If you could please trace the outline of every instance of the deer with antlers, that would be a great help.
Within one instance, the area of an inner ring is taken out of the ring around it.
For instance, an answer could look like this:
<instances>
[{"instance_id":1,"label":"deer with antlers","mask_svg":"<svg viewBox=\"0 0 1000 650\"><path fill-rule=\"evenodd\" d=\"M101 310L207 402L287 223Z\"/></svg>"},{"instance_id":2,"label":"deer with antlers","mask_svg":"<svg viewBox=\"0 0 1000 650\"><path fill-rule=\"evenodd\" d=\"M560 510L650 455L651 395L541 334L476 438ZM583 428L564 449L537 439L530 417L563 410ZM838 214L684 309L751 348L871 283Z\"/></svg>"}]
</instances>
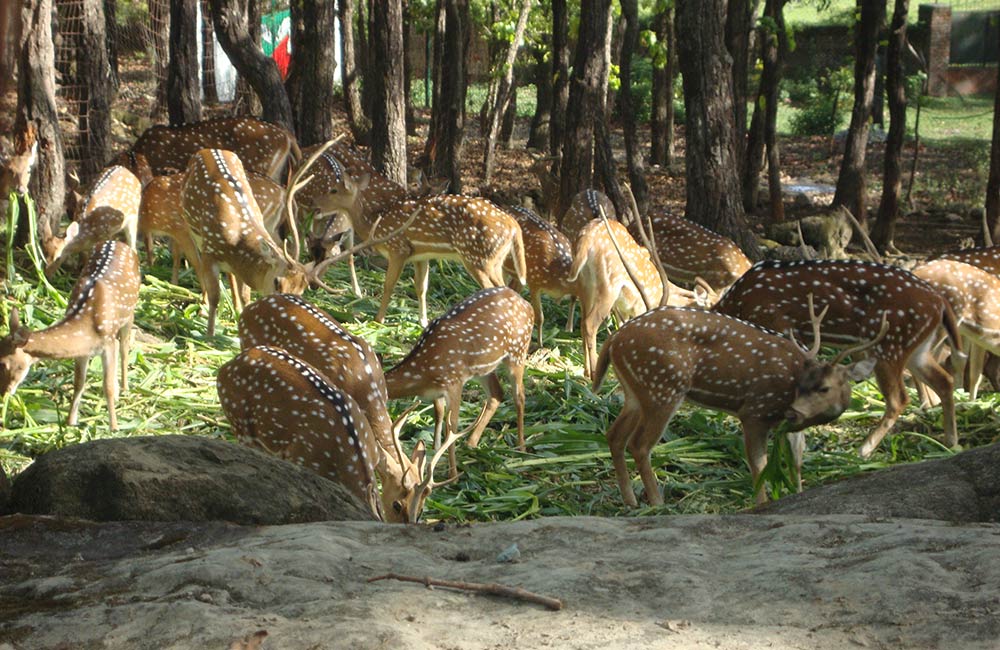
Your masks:
<instances>
[{"instance_id":1,"label":"deer with antlers","mask_svg":"<svg viewBox=\"0 0 1000 650\"><path fill-rule=\"evenodd\" d=\"M871 358L845 366L839 364L846 357L878 345L889 329L884 316L876 338L842 352L830 363L817 359L820 346L820 325L829 307L816 316L811 293L807 296L814 342L808 351L775 333L732 317L700 309L661 307L642 314L624 325L605 342L597 361L592 388L597 392L610 365L614 367L625 396L623 408L606 433L622 497L628 507L638 506L624 457L627 448L635 460L649 505L663 504L649 456L683 400L735 415L741 422L749 465L755 487L767 461L767 438L770 431L783 424L789 434L797 476L797 487L801 491L801 470L805 428L837 419L850 404L851 384L870 375L876 362ZM761 485L755 494L758 504L768 500Z\"/></svg>"},{"instance_id":2,"label":"deer with antlers","mask_svg":"<svg viewBox=\"0 0 1000 650\"><path fill-rule=\"evenodd\" d=\"M344 393L352 397L367 420L380 453L376 468L381 480L382 511L388 521L410 523L418 520L434 482L424 479L426 456L423 442L418 442L410 458L404 454L398 437L402 422L391 423L386 407L388 394L380 360L366 341L349 333L331 316L297 296L273 294L248 305L238 321L242 349L265 345L280 348L311 365ZM303 456L306 467L314 463L313 458L327 455L330 445L339 444L339 438L325 434L326 428L321 428L312 434L310 448ZM272 442L288 434L286 430L272 432ZM288 442L286 437L276 446L285 447Z\"/></svg>"},{"instance_id":3,"label":"deer with antlers","mask_svg":"<svg viewBox=\"0 0 1000 650\"><path fill-rule=\"evenodd\" d=\"M859 451L863 458L870 456L899 417L909 400L903 381L903 371L907 369L941 398L946 442L950 447L957 444L952 376L936 361L933 351L936 330L943 326L954 349L961 350L961 340L955 315L947 301L931 286L907 271L883 264L843 260L820 260L814 261L757 263L730 287L714 307L716 311L779 331L793 330L801 334L810 323L805 294L814 293L817 306L830 309L824 324L824 337L830 345L851 345L874 336L884 314L888 320L888 333L871 351L875 359L875 377L885 399L885 411L879 424L866 438Z\"/></svg>"},{"instance_id":4,"label":"deer with antlers","mask_svg":"<svg viewBox=\"0 0 1000 650\"><path fill-rule=\"evenodd\" d=\"M506 364L511 374L517 412L518 446L525 449L523 372L531 339L534 314L531 305L508 287L481 289L429 324L409 354L385 374L389 397L393 399L411 396L434 400L436 414L435 441L436 456L443 447L440 443L442 426L447 434L444 446L452 445L455 439L469 433L468 444L475 447L503 397L503 392L495 371L502 364ZM482 378L490 395L475 423L460 434L458 430L459 409L464 385L471 378ZM453 446L450 451L450 470L453 477L458 474Z\"/></svg>"},{"instance_id":5,"label":"deer with antlers","mask_svg":"<svg viewBox=\"0 0 1000 650\"><path fill-rule=\"evenodd\" d=\"M121 376L121 392L128 392L127 367L130 331L138 298L140 279L138 258L133 249L121 242L109 241L97 246L72 291L64 317L51 327L34 332L22 326L16 308L11 310L9 335L0 340L0 394L13 393L25 378L31 366L39 359L75 359L73 394L67 421L70 426L76 425L89 361L96 354L101 353L104 392L107 403L111 430L117 430L115 403L118 394L115 378L115 358L119 361Z\"/></svg>"}]
</instances>

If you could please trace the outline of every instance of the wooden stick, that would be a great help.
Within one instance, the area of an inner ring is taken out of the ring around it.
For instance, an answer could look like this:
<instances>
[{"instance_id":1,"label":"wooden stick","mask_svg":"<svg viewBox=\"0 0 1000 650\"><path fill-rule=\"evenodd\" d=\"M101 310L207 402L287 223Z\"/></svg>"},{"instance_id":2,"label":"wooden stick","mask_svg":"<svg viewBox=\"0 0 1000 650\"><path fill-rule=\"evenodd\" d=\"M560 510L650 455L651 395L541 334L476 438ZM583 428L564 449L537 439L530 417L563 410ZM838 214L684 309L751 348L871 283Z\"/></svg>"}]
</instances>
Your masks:
<instances>
[{"instance_id":1,"label":"wooden stick","mask_svg":"<svg viewBox=\"0 0 1000 650\"><path fill-rule=\"evenodd\" d=\"M501 596L518 600L522 600L542 605L548 609L555 611L562 610L563 602L559 599L543 596L520 588L492 583L474 583L404 575L393 573L389 573L367 579L368 583L389 579L422 584L429 588L436 586Z\"/></svg>"}]
</instances>

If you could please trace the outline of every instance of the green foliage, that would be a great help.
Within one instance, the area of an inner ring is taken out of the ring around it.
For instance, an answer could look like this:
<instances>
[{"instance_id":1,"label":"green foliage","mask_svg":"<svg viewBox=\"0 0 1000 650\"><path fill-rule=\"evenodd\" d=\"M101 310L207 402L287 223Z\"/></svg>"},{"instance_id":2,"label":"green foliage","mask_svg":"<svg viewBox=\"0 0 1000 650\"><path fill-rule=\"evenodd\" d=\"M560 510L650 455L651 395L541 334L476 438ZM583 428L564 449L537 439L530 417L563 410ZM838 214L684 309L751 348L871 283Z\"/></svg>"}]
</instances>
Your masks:
<instances>
[{"instance_id":1,"label":"green foliage","mask_svg":"<svg viewBox=\"0 0 1000 650\"><path fill-rule=\"evenodd\" d=\"M793 135L832 135L842 124L850 106L849 101L852 85L851 69L844 67L822 75L817 79L810 79L786 85L789 98L798 109L791 119L790 128Z\"/></svg>"}]
</instances>

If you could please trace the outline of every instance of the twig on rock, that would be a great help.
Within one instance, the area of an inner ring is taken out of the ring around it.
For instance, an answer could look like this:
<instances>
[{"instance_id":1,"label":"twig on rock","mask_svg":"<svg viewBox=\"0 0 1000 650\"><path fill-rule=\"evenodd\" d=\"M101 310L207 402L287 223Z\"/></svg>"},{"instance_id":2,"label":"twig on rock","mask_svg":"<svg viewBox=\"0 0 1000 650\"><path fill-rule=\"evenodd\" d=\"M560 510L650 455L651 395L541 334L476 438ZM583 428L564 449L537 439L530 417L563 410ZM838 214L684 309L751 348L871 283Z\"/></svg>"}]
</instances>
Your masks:
<instances>
[{"instance_id":1,"label":"twig on rock","mask_svg":"<svg viewBox=\"0 0 1000 650\"><path fill-rule=\"evenodd\" d=\"M422 584L429 588L437 586L455 589L489 594L536 603L554 611L562 610L563 602L559 599L540 595L523 589L494 583L474 583L404 575L391 573L368 578L367 583L389 579Z\"/></svg>"}]
</instances>

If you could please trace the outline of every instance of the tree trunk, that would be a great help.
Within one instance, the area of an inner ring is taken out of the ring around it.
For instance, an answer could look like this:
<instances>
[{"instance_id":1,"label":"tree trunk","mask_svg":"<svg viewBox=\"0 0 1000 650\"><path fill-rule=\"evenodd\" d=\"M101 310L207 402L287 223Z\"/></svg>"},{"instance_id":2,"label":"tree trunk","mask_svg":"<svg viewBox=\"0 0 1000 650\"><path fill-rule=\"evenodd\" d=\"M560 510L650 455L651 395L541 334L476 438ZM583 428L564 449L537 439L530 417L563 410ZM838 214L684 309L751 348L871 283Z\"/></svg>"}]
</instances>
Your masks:
<instances>
[{"instance_id":1,"label":"tree trunk","mask_svg":"<svg viewBox=\"0 0 1000 650\"><path fill-rule=\"evenodd\" d=\"M562 218L574 195L592 186L594 155L594 122L605 117L610 41L611 0L581 0L579 31L570 86L570 92L563 137L560 177L560 192L556 212L561 226Z\"/></svg>"},{"instance_id":2,"label":"tree trunk","mask_svg":"<svg viewBox=\"0 0 1000 650\"><path fill-rule=\"evenodd\" d=\"M686 213L687 218L735 241L751 259L759 259L756 240L747 223L742 204L733 119L732 64L726 50L724 39L726 0L677 0L678 46L683 83L686 118L686 164L687 186Z\"/></svg>"},{"instance_id":3,"label":"tree trunk","mask_svg":"<svg viewBox=\"0 0 1000 650\"><path fill-rule=\"evenodd\" d=\"M357 51L359 55L358 62L361 78L364 82L361 86L361 97L363 113L371 119L374 102L374 82L367 83L373 77L372 64L372 58L373 38L371 28L371 0L359 0L358 8L359 12L357 23Z\"/></svg>"},{"instance_id":4,"label":"tree trunk","mask_svg":"<svg viewBox=\"0 0 1000 650\"><path fill-rule=\"evenodd\" d=\"M444 10L443 21L439 20L440 62L439 76L435 83L434 104L425 155L431 175L450 179L449 192L461 193L463 189L461 177L461 163L466 123L465 101L467 88L466 77L466 60L471 33L470 9L468 0L440 0Z\"/></svg>"},{"instance_id":5,"label":"tree trunk","mask_svg":"<svg viewBox=\"0 0 1000 650\"><path fill-rule=\"evenodd\" d=\"M170 0L170 50L167 89L167 106L170 125L178 125L199 121L201 117L200 87L198 79L199 62L197 58L197 18L196 5L185 0Z\"/></svg>"},{"instance_id":6,"label":"tree trunk","mask_svg":"<svg viewBox=\"0 0 1000 650\"><path fill-rule=\"evenodd\" d=\"M78 60L79 78L85 87L86 101L80 108L79 127L86 139L80 172L81 180L89 180L102 169L110 157L111 104L113 92L107 55L106 23L103 0L85 0L82 5L83 13L80 56Z\"/></svg>"},{"instance_id":7,"label":"tree trunk","mask_svg":"<svg viewBox=\"0 0 1000 650\"><path fill-rule=\"evenodd\" d=\"M515 76L510 89L510 97L504 115L501 126L498 142L503 147L509 149L510 147L516 122L517 114L518 84Z\"/></svg>"},{"instance_id":8,"label":"tree trunk","mask_svg":"<svg viewBox=\"0 0 1000 650\"><path fill-rule=\"evenodd\" d=\"M106 49L110 75L110 85L116 93L120 85L118 53L117 4L116 0L104 0L103 5L103 13L105 20Z\"/></svg>"},{"instance_id":9,"label":"tree trunk","mask_svg":"<svg viewBox=\"0 0 1000 650\"><path fill-rule=\"evenodd\" d=\"M850 124L846 140L845 151L839 174L833 205L847 207L862 224L866 219L866 195L865 162L869 125L874 88L875 66L875 54L878 43L878 36L885 14L885 0L858 0L861 6L860 19L856 27L854 86L855 95Z\"/></svg>"},{"instance_id":10,"label":"tree trunk","mask_svg":"<svg viewBox=\"0 0 1000 650\"><path fill-rule=\"evenodd\" d=\"M536 90L536 105L530 126L527 147L537 149L542 149L548 146L550 133L550 123L552 115L552 67L550 58L545 56L545 50L540 47L534 47L531 52L535 61L533 78Z\"/></svg>"},{"instance_id":11,"label":"tree trunk","mask_svg":"<svg viewBox=\"0 0 1000 650\"><path fill-rule=\"evenodd\" d=\"M301 147L328 141L333 137L333 126L329 109L335 104L334 89L334 77L336 69L336 42L329 36L334 32L336 17L335 4L326 0L299 0L290 4L292 29L291 34L292 52L288 76L285 83L293 113L297 139Z\"/></svg>"},{"instance_id":12,"label":"tree trunk","mask_svg":"<svg viewBox=\"0 0 1000 650\"><path fill-rule=\"evenodd\" d=\"M557 158L561 158L569 96L569 77L568 12L566 0L551 0L552 14L552 26L553 96L550 129L550 153Z\"/></svg>"},{"instance_id":13,"label":"tree trunk","mask_svg":"<svg viewBox=\"0 0 1000 650\"><path fill-rule=\"evenodd\" d=\"M354 29L354 0L338 0L340 9L339 15L342 53L342 79L344 91L345 107L350 128L355 142L362 143L367 143L371 126L370 122L363 110L361 93L357 50L355 46Z\"/></svg>"},{"instance_id":14,"label":"tree trunk","mask_svg":"<svg viewBox=\"0 0 1000 650\"><path fill-rule=\"evenodd\" d=\"M212 0L211 4L216 34L221 46L240 75L247 80L261 101L264 120L281 126L292 132L295 130L291 105L276 64L273 59L264 55L251 35L247 14L240 7L237 0Z\"/></svg>"},{"instance_id":15,"label":"tree trunk","mask_svg":"<svg viewBox=\"0 0 1000 650\"><path fill-rule=\"evenodd\" d=\"M524 36L528 18L533 0L522 0L513 38L509 45L503 64L503 75L500 77L493 106L489 113L489 126L487 131L484 156L484 181L486 185L491 185L495 159L495 152L497 140L500 133L501 123L506 114L511 95L514 72L514 64Z\"/></svg>"},{"instance_id":16,"label":"tree trunk","mask_svg":"<svg viewBox=\"0 0 1000 650\"><path fill-rule=\"evenodd\" d=\"M729 0L726 10L725 35L725 45L732 59L732 71L733 119L735 131L735 141L738 169L742 169L746 145L746 134L750 45L750 36L753 26L753 18L760 0Z\"/></svg>"},{"instance_id":17,"label":"tree trunk","mask_svg":"<svg viewBox=\"0 0 1000 650\"><path fill-rule=\"evenodd\" d=\"M18 4L19 15L14 21L21 26L17 37L18 93L14 131L18 134L27 134L30 124L34 128L37 144L37 158L29 184L29 192L35 202L40 238L47 257L53 253L48 245L63 213L65 194L65 159L55 100L55 60L51 26L53 5L51 0L25 0ZM27 228L19 228L17 243L22 245L27 239ZM20 212L27 218L27 209Z\"/></svg>"},{"instance_id":18,"label":"tree trunk","mask_svg":"<svg viewBox=\"0 0 1000 650\"><path fill-rule=\"evenodd\" d=\"M153 45L154 68L156 81L155 99L151 111L151 117L154 121L158 121L167 109L167 90L169 75L170 7L158 0L148 0L148 9L150 17Z\"/></svg>"},{"instance_id":19,"label":"tree trunk","mask_svg":"<svg viewBox=\"0 0 1000 650\"><path fill-rule=\"evenodd\" d=\"M674 118L673 87L677 72L676 39L674 27L674 8L672 3L668 3L654 19L654 28L658 43L665 48L664 60L654 62L652 85L651 152L651 163L668 169L672 164L674 155Z\"/></svg>"},{"instance_id":20,"label":"tree trunk","mask_svg":"<svg viewBox=\"0 0 1000 650\"><path fill-rule=\"evenodd\" d=\"M408 135L416 135L417 123L412 98L412 69L411 44L412 21L411 4L408 0L404 0L403 10L404 14L403 47L404 90L406 131Z\"/></svg>"},{"instance_id":21,"label":"tree trunk","mask_svg":"<svg viewBox=\"0 0 1000 650\"><path fill-rule=\"evenodd\" d=\"M219 103L215 74L214 47L214 30L212 25L211 12L209 0L200 0L201 12L201 28L203 48L201 63L202 77L202 87L204 103L208 105L215 105Z\"/></svg>"},{"instance_id":22,"label":"tree trunk","mask_svg":"<svg viewBox=\"0 0 1000 650\"><path fill-rule=\"evenodd\" d=\"M403 73L403 18L401 4L396 0L374 0L371 13L373 27L371 31L372 52L370 81L374 88L374 115L372 133L372 164L390 179L405 186L407 181L406 129Z\"/></svg>"},{"instance_id":23,"label":"tree trunk","mask_svg":"<svg viewBox=\"0 0 1000 650\"><path fill-rule=\"evenodd\" d=\"M990 168L987 185L985 205L987 224L994 244L1000 244L1000 67L998 67L997 86L995 94L992 141L991 146Z\"/></svg>"},{"instance_id":24,"label":"tree trunk","mask_svg":"<svg viewBox=\"0 0 1000 650\"><path fill-rule=\"evenodd\" d=\"M906 83L903 61L906 45L906 32L909 0L895 0L894 10L890 27L886 68L890 123L884 159L883 191L878 213L872 234L872 241L881 252L894 249L894 229L899 216L902 185L901 159L905 130L907 101L906 94Z\"/></svg>"},{"instance_id":25,"label":"tree trunk","mask_svg":"<svg viewBox=\"0 0 1000 650\"><path fill-rule=\"evenodd\" d=\"M631 188L640 213L634 217L640 219L648 212L649 194L642 154L640 148L631 82L632 59L639 42L639 31L638 0L620 0L625 25L620 62L620 105L626 152L626 160Z\"/></svg>"}]
</instances>

